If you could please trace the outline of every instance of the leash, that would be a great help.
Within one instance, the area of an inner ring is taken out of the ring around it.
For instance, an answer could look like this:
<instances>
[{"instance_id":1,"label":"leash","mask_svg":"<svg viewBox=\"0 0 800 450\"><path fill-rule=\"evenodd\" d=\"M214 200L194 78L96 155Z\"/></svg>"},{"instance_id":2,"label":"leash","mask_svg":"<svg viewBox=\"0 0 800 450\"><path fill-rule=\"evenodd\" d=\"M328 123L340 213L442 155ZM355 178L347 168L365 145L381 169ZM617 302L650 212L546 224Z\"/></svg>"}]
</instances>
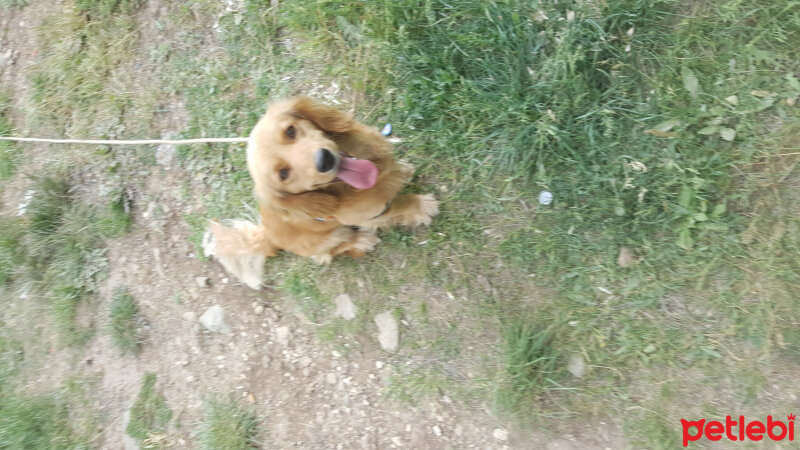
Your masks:
<instances>
[{"instance_id":1,"label":"leash","mask_svg":"<svg viewBox=\"0 0 800 450\"><path fill-rule=\"evenodd\" d=\"M87 140L75 139L59 139L20 137L0 136L0 141L31 142L54 144L79 144L102 145L160 145L164 144L173 145L184 145L202 143L244 143L248 141L250 137L216 138L208 138L186 139L175 140L171 139L149 140L111 140L91 139ZM392 128L391 124L386 124L382 130L381 134L388 137L392 132ZM399 142L392 140L395 138L389 138L389 142Z\"/></svg>"},{"instance_id":2,"label":"leash","mask_svg":"<svg viewBox=\"0 0 800 450\"><path fill-rule=\"evenodd\" d=\"M0 140L4 141L27 142L35 142L53 144L81 144L104 145L160 145L164 144L173 145L182 145L202 143L243 143L247 142L249 138L245 137L223 138L211 138L183 139L175 140L171 139L151 140L104 140L92 139L88 140L72 139L56 139L0 136Z\"/></svg>"}]
</instances>

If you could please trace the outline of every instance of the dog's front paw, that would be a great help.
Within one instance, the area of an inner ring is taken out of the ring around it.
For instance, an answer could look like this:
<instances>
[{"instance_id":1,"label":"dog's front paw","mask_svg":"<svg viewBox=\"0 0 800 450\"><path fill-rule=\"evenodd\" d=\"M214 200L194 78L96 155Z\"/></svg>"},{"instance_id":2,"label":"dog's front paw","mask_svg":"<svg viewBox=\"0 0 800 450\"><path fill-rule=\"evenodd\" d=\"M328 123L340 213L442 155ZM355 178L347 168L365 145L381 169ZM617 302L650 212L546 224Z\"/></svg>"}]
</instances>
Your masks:
<instances>
[{"instance_id":1,"label":"dog's front paw","mask_svg":"<svg viewBox=\"0 0 800 450\"><path fill-rule=\"evenodd\" d=\"M427 226L431 224L432 220L439 212L439 201L435 199L432 194L417 195L418 207L418 211L412 218L409 225L415 226L422 225Z\"/></svg>"},{"instance_id":2,"label":"dog's front paw","mask_svg":"<svg viewBox=\"0 0 800 450\"><path fill-rule=\"evenodd\" d=\"M216 239L213 233L211 228L207 228L203 236L201 244L203 251L205 257L210 258L215 255L216 251Z\"/></svg>"},{"instance_id":3,"label":"dog's front paw","mask_svg":"<svg viewBox=\"0 0 800 450\"><path fill-rule=\"evenodd\" d=\"M331 263L332 259L332 255L329 253L325 253L321 254L311 255L310 258L316 263L320 265L328 265Z\"/></svg>"},{"instance_id":4,"label":"dog's front paw","mask_svg":"<svg viewBox=\"0 0 800 450\"><path fill-rule=\"evenodd\" d=\"M405 182L407 183L411 181L415 172L415 168L413 164L407 162L402 160L396 162L397 167L397 171L402 175Z\"/></svg>"},{"instance_id":5,"label":"dog's front paw","mask_svg":"<svg viewBox=\"0 0 800 450\"><path fill-rule=\"evenodd\" d=\"M257 229L256 225L243 221L237 221L234 228L223 225L217 222L211 221L208 228L204 234L202 241L203 252L206 257L215 259L222 265L227 272L252 289L259 290L263 279L263 267L265 259L264 255L255 251L245 243L247 239L246 231L253 231Z\"/></svg>"},{"instance_id":6,"label":"dog's front paw","mask_svg":"<svg viewBox=\"0 0 800 450\"><path fill-rule=\"evenodd\" d=\"M352 247L354 249L360 250L366 253L373 251L375 246L382 240L373 232L364 232L362 231L357 238Z\"/></svg>"}]
</instances>

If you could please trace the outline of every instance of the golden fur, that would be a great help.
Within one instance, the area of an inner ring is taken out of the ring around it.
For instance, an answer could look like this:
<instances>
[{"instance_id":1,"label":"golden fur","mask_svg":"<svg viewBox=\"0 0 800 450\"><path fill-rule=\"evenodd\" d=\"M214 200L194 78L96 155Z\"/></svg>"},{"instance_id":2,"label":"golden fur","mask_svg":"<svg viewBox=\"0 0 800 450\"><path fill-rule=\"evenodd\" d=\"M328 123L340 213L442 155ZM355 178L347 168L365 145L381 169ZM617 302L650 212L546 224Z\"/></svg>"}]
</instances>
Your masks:
<instances>
[{"instance_id":1,"label":"golden fur","mask_svg":"<svg viewBox=\"0 0 800 450\"><path fill-rule=\"evenodd\" d=\"M431 195L397 194L413 177L414 167L393 158L391 145L379 132L356 121L352 115L305 97L297 97L271 105L251 133L247 150L248 169L253 180L261 221L260 225L238 220L232 228L212 221L204 242L206 254L219 260L228 271L255 290L260 285L263 260L283 250L309 257L322 264L328 264L335 255L343 254L360 258L380 241L375 231L379 228L398 224L410 226L428 225L438 212L438 203ZM369 189L357 189L337 179L336 170L320 174L315 165L315 154L320 149L329 149L339 163L344 154L371 161L378 169L377 182Z\"/></svg>"}]
</instances>

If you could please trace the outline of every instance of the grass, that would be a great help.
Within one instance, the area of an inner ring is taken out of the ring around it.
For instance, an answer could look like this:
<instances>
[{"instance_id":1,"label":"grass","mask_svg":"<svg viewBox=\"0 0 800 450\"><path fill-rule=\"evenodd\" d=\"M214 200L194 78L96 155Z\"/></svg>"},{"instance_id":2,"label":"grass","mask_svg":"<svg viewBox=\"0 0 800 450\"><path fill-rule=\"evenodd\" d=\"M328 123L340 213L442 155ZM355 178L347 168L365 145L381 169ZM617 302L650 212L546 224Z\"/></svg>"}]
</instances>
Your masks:
<instances>
[{"instance_id":1,"label":"grass","mask_svg":"<svg viewBox=\"0 0 800 450\"><path fill-rule=\"evenodd\" d=\"M139 324L139 309L134 297L123 288L116 288L111 300L110 313L110 331L113 344L124 353L138 353L142 339L138 330Z\"/></svg>"},{"instance_id":2,"label":"grass","mask_svg":"<svg viewBox=\"0 0 800 450\"><path fill-rule=\"evenodd\" d=\"M20 151L18 147L15 143L7 141L0 141L0 180L4 180L13 175L19 163ZM9 104L8 99L4 96L0 95L0 136L7 136L12 135L13 129L7 117L9 110Z\"/></svg>"},{"instance_id":3,"label":"grass","mask_svg":"<svg viewBox=\"0 0 800 450\"><path fill-rule=\"evenodd\" d=\"M149 373L144 376L141 389L133 406L130 411L130 418L125 432L144 445L148 439L155 437L164 433L172 417L172 411L166 403L164 396L157 391L155 387L156 379L156 374Z\"/></svg>"},{"instance_id":4,"label":"grass","mask_svg":"<svg viewBox=\"0 0 800 450\"><path fill-rule=\"evenodd\" d=\"M68 410L65 404L55 395L31 397L9 392L4 394L4 399L0 406L0 434L4 448L23 448L40 449L63 448L87 448L87 442L78 436L72 429Z\"/></svg>"},{"instance_id":5,"label":"grass","mask_svg":"<svg viewBox=\"0 0 800 450\"><path fill-rule=\"evenodd\" d=\"M33 280L50 306L54 316L66 342L76 343L85 342L92 334L92 328L81 327L76 323L78 304L96 293L98 280L102 278L106 267L105 251L102 246L104 240L125 233L130 222L129 216L114 202L104 208L90 206L74 198L66 173L37 180L26 214L30 217L26 240L26 256L25 265L28 278Z\"/></svg>"},{"instance_id":6,"label":"grass","mask_svg":"<svg viewBox=\"0 0 800 450\"><path fill-rule=\"evenodd\" d=\"M14 218L1 217L0 222L0 286L4 286L10 284L19 273L24 259L24 253L20 242L24 233L24 229L20 221Z\"/></svg>"},{"instance_id":7,"label":"grass","mask_svg":"<svg viewBox=\"0 0 800 450\"><path fill-rule=\"evenodd\" d=\"M18 388L14 378L20 371L25 362L25 356L23 344L6 337L6 331L0 338L0 396L3 400L0 404L0 440L3 448L24 448L37 449L64 448L84 448L88 446L88 439L73 427L74 416L70 416L70 401L63 391L34 395Z\"/></svg>"},{"instance_id":8,"label":"grass","mask_svg":"<svg viewBox=\"0 0 800 450\"><path fill-rule=\"evenodd\" d=\"M0 8L6 9L19 8L26 6L28 4L27 0L1 0L0 3Z\"/></svg>"},{"instance_id":9,"label":"grass","mask_svg":"<svg viewBox=\"0 0 800 450\"><path fill-rule=\"evenodd\" d=\"M503 326L504 363L505 375L496 395L496 401L502 411L520 415L533 409L536 402L541 400L541 395L548 387L559 386L555 380L561 381L565 378L563 368L564 364L556 346L556 339L552 331L528 319L518 319Z\"/></svg>"},{"instance_id":10,"label":"grass","mask_svg":"<svg viewBox=\"0 0 800 450\"><path fill-rule=\"evenodd\" d=\"M116 89L110 86L121 86L132 74L123 66L131 57L136 41L134 22L130 14L110 14L116 10L115 4L130 5L130 2L107 1L87 2L76 5L65 5L60 13L49 16L40 28L39 36L42 46L42 53L37 63L31 70L33 109L27 119L41 130L75 137L87 134L113 138L130 127L125 122L125 111L135 108L133 93L124 90ZM72 114L76 107L87 114Z\"/></svg>"},{"instance_id":11,"label":"grass","mask_svg":"<svg viewBox=\"0 0 800 450\"><path fill-rule=\"evenodd\" d=\"M217 399L207 400L205 405L204 418L198 430L198 440L200 448L211 450L216 449L229 449L236 450L255 449L261 447L257 441L258 422L254 412L232 399L221 400Z\"/></svg>"}]
</instances>

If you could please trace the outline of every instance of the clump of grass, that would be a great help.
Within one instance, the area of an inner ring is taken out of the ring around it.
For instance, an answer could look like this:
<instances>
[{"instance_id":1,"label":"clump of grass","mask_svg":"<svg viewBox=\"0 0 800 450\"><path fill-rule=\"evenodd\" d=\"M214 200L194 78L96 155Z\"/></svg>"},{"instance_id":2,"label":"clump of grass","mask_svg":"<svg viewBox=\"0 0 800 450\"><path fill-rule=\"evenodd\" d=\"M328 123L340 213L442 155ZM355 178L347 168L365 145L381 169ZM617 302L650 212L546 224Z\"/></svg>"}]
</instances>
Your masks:
<instances>
[{"instance_id":1,"label":"clump of grass","mask_svg":"<svg viewBox=\"0 0 800 450\"><path fill-rule=\"evenodd\" d=\"M0 336L0 409L0 448L78 448L89 443L77 434L71 425L67 404L58 392L44 395L31 395L22 392L12 378L24 360L24 352L22 344L15 340Z\"/></svg>"},{"instance_id":2,"label":"clump of grass","mask_svg":"<svg viewBox=\"0 0 800 450\"><path fill-rule=\"evenodd\" d=\"M59 13L48 17L39 29L39 38L42 45L38 61L31 69L33 112L28 118L31 123L59 134L77 135L89 133L95 137L114 137L126 130L125 111L133 109L135 93L113 87L124 84L130 75L124 66L131 60L136 41L135 23L131 14L139 2L126 0L110 0L94 1L84 0L75 5L65 5Z\"/></svg>"},{"instance_id":3,"label":"clump of grass","mask_svg":"<svg viewBox=\"0 0 800 450\"><path fill-rule=\"evenodd\" d=\"M138 353L141 342L141 337L138 330L139 326L139 309L133 296L127 292L124 288L116 288L111 301L110 310L110 330L113 344L125 353Z\"/></svg>"},{"instance_id":4,"label":"clump of grass","mask_svg":"<svg viewBox=\"0 0 800 450\"><path fill-rule=\"evenodd\" d=\"M33 195L26 213L30 217L29 232L26 238L25 267L26 275L33 280L51 306L56 322L64 333L65 341L75 343L84 342L92 333L92 329L81 329L75 322L78 304L96 292L98 280L103 276L107 263L102 245L104 239L117 236L125 231L129 223L130 217L113 204L106 208L88 206L75 200L71 192L67 175L57 175L38 179L34 187Z\"/></svg>"},{"instance_id":5,"label":"clump of grass","mask_svg":"<svg viewBox=\"0 0 800 450\"><path fill-rule=\"evenodd\" d=\"M21 243L25 232L25 228L23 222L16 218L0 217L0 287L7 285L13 280L15 276L21 273L25 258L25 253Z\"/></svg>"},{"instance_id":6,"label":"clump of grass","mask_svg":"<svg viewBox=\"0 0 800 450\"><path fill-rule=\"evenodd\" d=\"M3 392L3 400L0 404L0 437L2 437L2 446L9 449L14 448L48 449L55 448L88 448L88 442L76 434L70 424L69 412L66 406L57 395L29 396L11 392Z\"/></svg>"},{"instance_id":7,"label":"clump of grass","mask_svg":"<svg viewBox=\"0 0 800 450\"><path fill-rule=\"evenodd\" d=\"M553 387L556 381L563 376L563 360L556 344L553 329L524 319L517 319L503 326L502 342L504 370L495 399L500 411L513 413L520 418L520 413L530 409L548 387Z\"/></svg>"},{"instance_id":8,"label":"clump of grass","mask_svg":"<svg viewBox=\"0 0 800 450\"><path fill-rule=\"evenodd\" d=\"M299 303L302 311L311 320L316 322L325 316L326 311L329 311L331 307L331 302L322 295L313 277L313 273L314 269L308 264L298 264L290 268L284 275L280 288L296 299Z\"/></svg>"},{"instance_id":9,"label":"clump of grass","mask_svg":"<svg viewBox=\"0 0 800 450\"><path fill-rule=\"evenodd\" d=\"M27 0L0 0L0 8L7 9L16 8L20 8L28 5L28 4Z\"/></svg>"},{"instance_id":10,"label":"clump of grass","mask_svg":"<svg viewBox=\"0 0 800 450\"><path fill-rule=\"evenodd\" d=\"M72 196L70 190L70 185L66 174L58 174L53 176L42 177L36 180L31 200L26 210L26 214L30 217L30 229L34 234L47 235L52 233L62 225L61 219L69 209L72 202Z\"/></svg>"},{"instance_id":11,"label":"clump of grass","mask_svg":"<svg viewBox=\"0 0 800 450\"><path fill-rule=\"evenodd\" d=\"M125 432L132 437L142 442L155 435L164 433L168 424L172 417L172 411L168 406L163 395L155 390L155 384L157 378L155 374L149 373L144 376L142 386L135 402L130 411L130 418Z\"/></svg>"},{"instance_id":12,"label":"clump of grass","mask_svg":"<svg viewBox=\"0 0 800 450\"><path fill-rule=\"evenodd\" d=\"M221 449L244 450L262 448L257 440L258 422L256 415L251 409L232 399L213 399L206 402L204 417L200 425L198 432L199 443L201 448L210 450Z\"/></svg>"},{"instance_id":13,"label":"clump of grass","mask_svg":"<svg viewBox=\"0 0 800 450\"><path fill-rule=\"evenodd\" d=\"M9 141L0 141L0 181L9 178L15 171L19 161L20 151L18 145ZM0 136L10 136L14 130L8 120L7 115L9 107L8 99L4 96L0 94Z\"/></svg>"},{"instance_id":14,"label":"clump of grass","mask_svg":"<svg viewBox=\"0 0 800 450\"><path fill-rule=\"evenodd\" d=\"M76 0L75 4L78 10L83 13L94 14L102 18L109 16L116 13L127 14L135 12L140 6L142 2L141 0Z\"/></svg>"},{"instance_id":15,"label":"clump of grass","mask_svg":"<svg viewBox=\"0 0 800 450\"><path fill-rule=\"evenodd\" d=\"M7 385L9 378L14 374L15 374L20 364L24 359L24 350L22 344L18 341L1 336L0 337L0 384Z\"/></svg>"}]
</instances>

